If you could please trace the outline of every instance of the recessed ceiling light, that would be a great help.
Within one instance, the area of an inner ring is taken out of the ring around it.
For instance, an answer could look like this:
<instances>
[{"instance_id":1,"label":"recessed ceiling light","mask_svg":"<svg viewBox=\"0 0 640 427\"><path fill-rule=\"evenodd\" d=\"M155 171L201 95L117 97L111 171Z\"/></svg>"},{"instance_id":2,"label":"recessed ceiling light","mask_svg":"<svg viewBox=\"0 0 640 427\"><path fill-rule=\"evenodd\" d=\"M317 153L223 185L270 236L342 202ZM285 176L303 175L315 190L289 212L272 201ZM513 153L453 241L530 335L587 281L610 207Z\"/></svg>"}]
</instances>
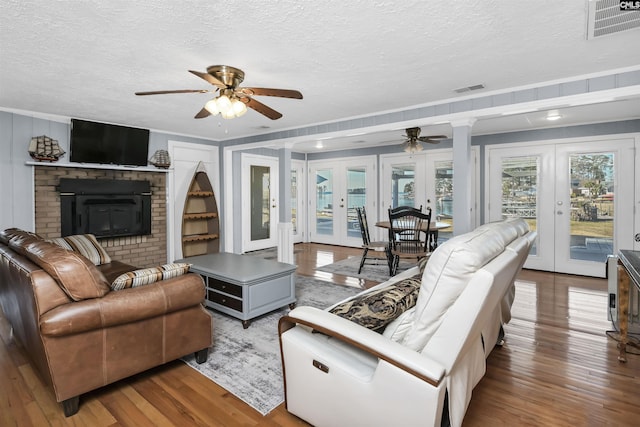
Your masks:
<instances>
[{"instance_id":1,"label":"recessed ceiling light","mask_svg":"<svg viewBox=\"0 0 640 427\"><path fill-rule=\"evenodd\" d=\"M562 117L563 116L556 112L550 112L546 117L547 120L551 121L555 121L561 119Z\"/></svg>"},{"instance_id":2,"label":"recessed ceiling light","mask_svg":"<svg viewBox=\"0 0 640 427\"><path fill-rule=\"evenodd\" d=\"M321 140L318 140L316 143L315 148L320 149L324 148L323 147L323 144Z\"/></svg>"}]
</instances>

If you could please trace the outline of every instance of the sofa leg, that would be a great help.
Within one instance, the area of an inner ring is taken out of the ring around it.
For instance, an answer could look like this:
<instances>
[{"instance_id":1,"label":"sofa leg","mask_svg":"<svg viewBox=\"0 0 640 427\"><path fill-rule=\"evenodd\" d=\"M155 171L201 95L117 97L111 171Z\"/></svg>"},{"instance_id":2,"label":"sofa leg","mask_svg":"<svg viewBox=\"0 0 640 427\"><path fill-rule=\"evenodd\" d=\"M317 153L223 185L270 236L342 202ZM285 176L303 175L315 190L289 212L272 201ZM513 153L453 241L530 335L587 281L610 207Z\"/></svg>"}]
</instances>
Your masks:
<instances>
[{"instance_id":1,"label":"sofa leg","mask_svg":"<svg viewBox=\"0 0 640 427\"><path fill-rule=\"evenodd\" d=\"M497 339L496 346L502 347L503 346L505 342L504 338L505 336L505 332L502 325L500 327L499 335Z\"/></svg>"},{"instance_id":2,"label":"sofa leg","mask_svg":"<svg viewBox=\"0 0 640 427\"><path fill-rule=\"evenodd\" d=\"M206 362L208 358L209 347L204 349L200 350L195 353L195 359L198 364L201 364Z\"/></svg>"},{"instance_id":3,"label":"sofa leg","mask_svg":"<svg viewBox=\"0 0 640 427\"><path fill-rule=\"evenodd\" d=\"M65 400L61 402L63 409L65 417L69 417L76 414L78 412L79 406L79 396L75 396L75 397L68 399Z\"/></svg>"}]
</instances>

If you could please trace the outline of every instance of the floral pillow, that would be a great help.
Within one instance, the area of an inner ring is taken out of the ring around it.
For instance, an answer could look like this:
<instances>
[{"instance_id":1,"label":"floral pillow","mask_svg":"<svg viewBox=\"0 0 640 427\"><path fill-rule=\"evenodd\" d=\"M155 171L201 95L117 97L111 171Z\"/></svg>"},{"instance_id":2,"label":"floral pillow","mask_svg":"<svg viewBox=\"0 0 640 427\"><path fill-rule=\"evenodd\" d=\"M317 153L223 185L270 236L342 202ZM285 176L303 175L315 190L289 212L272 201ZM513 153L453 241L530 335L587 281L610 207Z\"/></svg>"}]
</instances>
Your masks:
<instances>
[{"instance_id":1,"label":"floral pillow","mask_svg":"<svg viewBox=\"0 0 640 427\"><path fill-rule=\"evenodd\" d=\"M361 295L331 308L329 312L359 324L375 331L381 332L390 322L415 305L421 285L421 275L416 275L372 292Z\"/></svg>"}]
</instances>

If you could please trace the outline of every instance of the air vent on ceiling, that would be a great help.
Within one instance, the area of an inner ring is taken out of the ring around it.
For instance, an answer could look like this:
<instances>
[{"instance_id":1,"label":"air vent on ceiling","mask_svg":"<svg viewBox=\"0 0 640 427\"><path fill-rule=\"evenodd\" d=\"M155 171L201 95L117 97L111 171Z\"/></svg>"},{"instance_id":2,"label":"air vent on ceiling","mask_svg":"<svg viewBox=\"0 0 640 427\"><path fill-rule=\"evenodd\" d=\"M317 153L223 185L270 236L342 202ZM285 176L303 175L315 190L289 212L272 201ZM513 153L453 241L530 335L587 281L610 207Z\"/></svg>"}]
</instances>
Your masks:
<instances>
[{"instance_id":1,"label":"air vent on ceiling","mask_svg":"<svg viewBox=\"0 0 640 427\"><path fill-rule=\"evenodd\" d=\"M483 89L485 88L484 84L478 84L474 85L460 88L454 90L454 92L459 93L463 93L476 90Z\"/></svg>"},{"instance_id":2,"label":"air vent on ceiling","mask_svg":"<svg viewBox=\"0 0 640 427\"><path fill-rule=\"evenodd\" d=\"M591 39L624 31L640 28L640 11L636 10L621 10L621 0L587 0L588 5L587 28L587 39Z\"/></svg>"}]
</instances>

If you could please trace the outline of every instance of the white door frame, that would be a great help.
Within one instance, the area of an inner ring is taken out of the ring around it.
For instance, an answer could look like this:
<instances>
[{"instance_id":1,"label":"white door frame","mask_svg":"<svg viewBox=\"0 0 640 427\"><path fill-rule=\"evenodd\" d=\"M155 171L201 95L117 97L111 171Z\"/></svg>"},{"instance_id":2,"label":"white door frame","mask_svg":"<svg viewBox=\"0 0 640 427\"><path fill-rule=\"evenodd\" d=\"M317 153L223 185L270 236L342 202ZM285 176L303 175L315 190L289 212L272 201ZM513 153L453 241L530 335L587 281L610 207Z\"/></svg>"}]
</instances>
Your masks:
<instances>
[{"instance_id":1,"label":"white door frame","mask_svg":"<svg viewBox=\"0 0 640 427\"><path fill-rule=\"evenodd\" d=\"M280 205L279 192L279 162L278 158L247 153L241 153L241 198L243 207L242 212L243 235L242 236L242 252L243 252L278 246L278 231L279 215L278 206ZM271 200L269 201L270 215L269 238L255 241L251 240L251 166L261 166L270 168L270 182L269 187Z\"/></svg>"}]
</instances>

